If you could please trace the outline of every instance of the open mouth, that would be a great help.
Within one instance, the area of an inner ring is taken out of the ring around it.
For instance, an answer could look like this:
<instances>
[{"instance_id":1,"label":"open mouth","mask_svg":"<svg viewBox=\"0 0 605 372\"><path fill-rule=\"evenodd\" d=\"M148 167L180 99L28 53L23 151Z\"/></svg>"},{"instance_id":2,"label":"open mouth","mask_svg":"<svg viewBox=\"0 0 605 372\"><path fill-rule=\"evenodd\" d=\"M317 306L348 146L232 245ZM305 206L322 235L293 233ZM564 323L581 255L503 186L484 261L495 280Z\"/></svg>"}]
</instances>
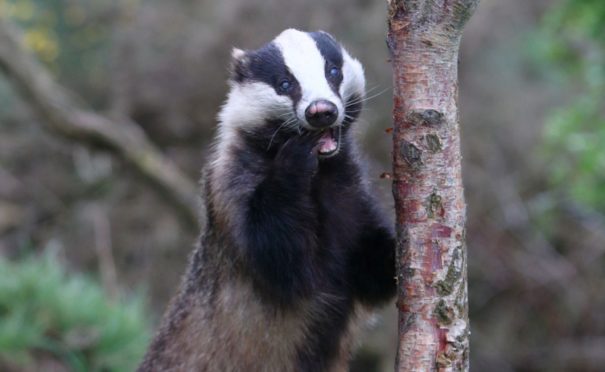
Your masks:
<instances>
[{"instance_id":1,"label":"open mouth","mask_svg":"<svg viewBox=\"0 0 605 372\"><path fill-rule=\"evenodd\" d=\"M341 126L330 128L324 131L319 139L318 144L318 154L320 158L327 158L331 157L335 155L339 152L340 146Z\"/></svg>"}]
</instances>

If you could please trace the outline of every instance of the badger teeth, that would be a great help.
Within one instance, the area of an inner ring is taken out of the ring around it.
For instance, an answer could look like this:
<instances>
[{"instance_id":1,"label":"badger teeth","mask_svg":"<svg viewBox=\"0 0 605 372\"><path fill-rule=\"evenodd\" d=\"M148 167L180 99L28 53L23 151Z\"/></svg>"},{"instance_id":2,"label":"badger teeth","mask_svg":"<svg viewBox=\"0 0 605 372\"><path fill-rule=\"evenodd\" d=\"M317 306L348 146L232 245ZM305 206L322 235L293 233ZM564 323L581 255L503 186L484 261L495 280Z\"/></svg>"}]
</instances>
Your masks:
<instances>
[{"instance_id":1,"label":"badger teeth","mask_svg":"<svg viewBox=\"0 0 605 372\"><path fill-rule=\"evenodd\" d=\"M327 158L332 156L338 153L340 146L340 127L335 128L330 128L324 132L319 140L319 144L318 153L320 157Z\"/></svg>"}]
</instances>

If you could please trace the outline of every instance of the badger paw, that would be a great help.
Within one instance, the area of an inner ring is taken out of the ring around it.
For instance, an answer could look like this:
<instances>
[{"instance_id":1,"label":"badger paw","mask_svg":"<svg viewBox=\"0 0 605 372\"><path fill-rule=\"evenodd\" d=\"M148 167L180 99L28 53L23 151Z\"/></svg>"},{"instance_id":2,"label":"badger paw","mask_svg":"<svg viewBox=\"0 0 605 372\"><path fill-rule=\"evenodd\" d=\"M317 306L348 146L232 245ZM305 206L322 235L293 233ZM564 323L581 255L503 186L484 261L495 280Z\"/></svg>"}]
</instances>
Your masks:
<instances>
[{"instance_id":1,"label":"badger paw","mask_svg":"<svg viewBox=\"0 0 605 372\"><path fill-rule=\"evenodd\" d=\"M275 166L290 173L298 173L306 175L314 175L317 170L318 164L318 158L319 136L313 133L307 133L290 138L280 148L275 158Z\"/></svg>"}]
</instances>

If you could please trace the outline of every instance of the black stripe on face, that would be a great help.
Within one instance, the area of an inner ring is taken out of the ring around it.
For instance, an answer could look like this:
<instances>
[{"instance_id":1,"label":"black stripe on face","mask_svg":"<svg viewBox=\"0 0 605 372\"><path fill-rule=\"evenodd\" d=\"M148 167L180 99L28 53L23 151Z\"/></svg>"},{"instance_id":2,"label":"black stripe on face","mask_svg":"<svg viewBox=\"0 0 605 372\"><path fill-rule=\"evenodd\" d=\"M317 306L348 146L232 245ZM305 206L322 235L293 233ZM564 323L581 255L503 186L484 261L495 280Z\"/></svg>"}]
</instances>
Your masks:
<instances>
[{"instance_id":1,"label":"black stripe on face","mask_svg":"<svg viewBox=\"0 0 605 372\"><path fill-rule=\"evenodd\" d=\"M362 110L362 106L363 98L357 94L352 94L349 98L347 102L345 102L345 118L343 124L349 124L355 121L359 116Z\"/></svg>"},{"instance_id":2,"label":"black stripe on face","mask_svg":"<svg viewBox=\"0 0 605 372\"><path fill-rule=\"evenodd\" d=\"M256 50L246 52L244 57L237 61L234 68L233 78L236 82L241 83L247 81L257 81L265 83L274 88L278 95L285 95L290 97L295 106L302 97L300 85L296 79L288 69L285 63L282 53L275 44L271 42Z\"/></svg>"},{"instance_id":3,"label":"black stripe on face","mask_svg":"<svg viewBox=\"0 0 605 372\"><path fill-rule=\"evenodd\" d=\"M343 56L341 47L332 36L324 32L320 31L318 32L313 32L309 33L315 42L319 50L325 61L325 75L328 82L333 91L339 96L339 89L343 79L342 67L343 65Z\"/></svg>"}]
</instances>

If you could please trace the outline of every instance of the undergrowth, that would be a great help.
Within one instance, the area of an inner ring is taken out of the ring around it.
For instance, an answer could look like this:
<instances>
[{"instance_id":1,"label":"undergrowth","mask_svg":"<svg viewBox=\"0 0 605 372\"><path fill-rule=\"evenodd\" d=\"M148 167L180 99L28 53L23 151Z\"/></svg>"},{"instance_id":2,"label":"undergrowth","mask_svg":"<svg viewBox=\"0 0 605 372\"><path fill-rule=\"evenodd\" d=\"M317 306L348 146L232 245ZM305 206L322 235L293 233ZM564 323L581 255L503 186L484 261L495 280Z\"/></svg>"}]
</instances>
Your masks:
<instances>
[{"instance_id":1,"label":"undergrowth","mask_svg":"<svg viewBox=\"0 0 605 372\"><path fill-rule=\"evenodd\" d=\"M12 262L0 257L0 370L45 370L45 362L73 371L133 371L144 352L148 340L150 327L142 296L135 296L131 299L110 300L98 283L82 275L67 274L64 268L53 255L47 254L40 257L32 257L19 262Z\"/></svg>"}]
</instances>

